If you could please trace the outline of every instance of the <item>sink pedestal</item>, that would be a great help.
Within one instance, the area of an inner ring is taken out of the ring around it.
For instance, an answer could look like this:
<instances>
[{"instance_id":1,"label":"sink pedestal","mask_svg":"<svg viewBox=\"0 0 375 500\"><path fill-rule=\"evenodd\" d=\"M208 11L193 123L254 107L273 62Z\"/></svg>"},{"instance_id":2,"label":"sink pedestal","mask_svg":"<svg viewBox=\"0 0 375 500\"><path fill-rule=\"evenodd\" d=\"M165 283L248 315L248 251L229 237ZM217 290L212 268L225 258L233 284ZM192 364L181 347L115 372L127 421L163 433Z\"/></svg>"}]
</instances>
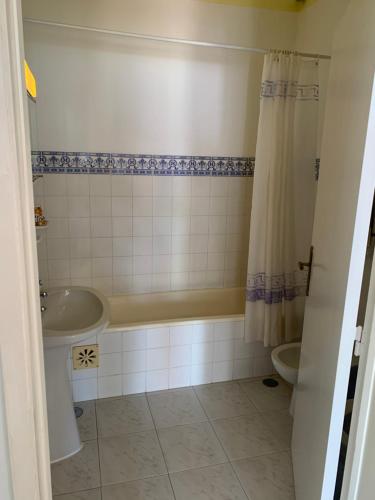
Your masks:
<instances>
[{"instance_id":1,"label":"sink pedestal","mask_svg":"<svg viewBox=\"0 0 375 500\"><path fill-rule=\"evenodd\" d=\"M50 452L51 463L57 462L73 455L79 451L82 446L80 440L77 423L74 411L70 382L68 377L67 362L70 348L69 344L57 347L49 348L44 350L48 420Z\"/></svg>"}]
</instances>

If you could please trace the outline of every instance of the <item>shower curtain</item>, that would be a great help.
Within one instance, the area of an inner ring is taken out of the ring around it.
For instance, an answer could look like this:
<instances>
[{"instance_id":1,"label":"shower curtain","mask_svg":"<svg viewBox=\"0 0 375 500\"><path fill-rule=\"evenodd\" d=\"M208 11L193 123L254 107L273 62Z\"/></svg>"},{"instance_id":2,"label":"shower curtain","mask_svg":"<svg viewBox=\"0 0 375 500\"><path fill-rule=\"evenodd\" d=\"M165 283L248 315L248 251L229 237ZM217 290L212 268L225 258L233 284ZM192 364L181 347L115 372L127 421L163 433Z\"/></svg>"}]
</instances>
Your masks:
<instances>
[{"instance_id":1,"label":"shower curtain","mask_svg":"<svg viewBox=\"0 0 375 500\"><path fill-rule=\"evenodd\" d=\"M306 289L306 271L299 271L297 261L307 261L311 242L316 187L315 172L317 142L319 85L318 74L319 69L317 60L305 60L293 53L272 53L265 55L261 92L261 104L256 151L250 233L246 298L245 335L247 341L263 341L265 346L273 346L299 338L302 332L304 304Z\"/></svg>"}]
</instances>

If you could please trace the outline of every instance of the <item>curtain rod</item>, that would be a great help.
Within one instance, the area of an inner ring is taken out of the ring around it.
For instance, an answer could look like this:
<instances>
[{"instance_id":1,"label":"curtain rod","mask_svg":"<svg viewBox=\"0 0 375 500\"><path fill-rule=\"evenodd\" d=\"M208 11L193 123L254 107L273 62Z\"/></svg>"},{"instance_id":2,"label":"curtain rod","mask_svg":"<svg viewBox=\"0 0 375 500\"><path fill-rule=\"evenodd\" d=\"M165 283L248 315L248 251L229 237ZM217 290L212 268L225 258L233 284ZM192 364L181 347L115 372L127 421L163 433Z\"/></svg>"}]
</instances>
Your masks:
<instances>
[{"instance_id":1,"label":"curtain rod","mask_svg":"<svg viewBox=\"0 0 375 500\"><path fill-rule=\"evenodd\" d=\"M99 33L118 36L122 36L130 38L142 39L163 42L196 46L236 50L246 52L267 53L268 49L254 48L234 45L192 40L141 34L129 32L116 31L91 27L79 25L74 25L38 20L30 18L23 18L25 22L55 27L62 28ZM295 52L301 56L307 58L324 59L328 60L332 58L327 55Z\"/></svg>"}]
</instances>

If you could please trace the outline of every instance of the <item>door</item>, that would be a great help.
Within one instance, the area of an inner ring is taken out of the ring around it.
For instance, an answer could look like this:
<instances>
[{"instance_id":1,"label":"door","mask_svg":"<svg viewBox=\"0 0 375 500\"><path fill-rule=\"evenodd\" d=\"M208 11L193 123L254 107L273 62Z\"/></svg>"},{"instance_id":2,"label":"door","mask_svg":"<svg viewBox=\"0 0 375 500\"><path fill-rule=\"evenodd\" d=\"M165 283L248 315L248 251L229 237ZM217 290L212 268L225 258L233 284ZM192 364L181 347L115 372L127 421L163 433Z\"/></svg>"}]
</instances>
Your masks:
<instances>
[{"instance_id":1,"label":"door","mask_svg":"<svg viewBox=\"0 0 375 500\"><path fill-rule=\"evenodd\" d=\"M375 58L375 2L371 0L352 0L335 36L328 88L321 156L321 166L313 232L314 257L310 293L306 305L300 366L297 386L292 447L292 452L297 500L329 500L333 498L353 345L375 178L375 105L373 97Z\"/></svg>"}]
</instances>

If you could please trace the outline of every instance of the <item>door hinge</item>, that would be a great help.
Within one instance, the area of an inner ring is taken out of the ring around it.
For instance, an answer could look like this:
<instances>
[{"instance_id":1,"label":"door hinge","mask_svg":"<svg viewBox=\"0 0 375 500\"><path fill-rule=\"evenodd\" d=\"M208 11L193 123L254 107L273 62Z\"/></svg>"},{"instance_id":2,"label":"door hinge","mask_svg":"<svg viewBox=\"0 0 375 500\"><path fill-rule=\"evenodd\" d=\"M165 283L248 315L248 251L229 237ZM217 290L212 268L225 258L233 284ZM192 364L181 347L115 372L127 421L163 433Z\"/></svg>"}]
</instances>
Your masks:
<instances>
[{"instance_id":1,"label":"door hinge","mask_svg":"<svg viewBox=\"0 0 375 500\"><path fill-rule=\"evenodd\" d=\"M354 355L358 357L361 355L362 348L363 344L363 327L361 326L357 326L356 329L355 333L354 348Z\"/></svg>"}]
</instances>

